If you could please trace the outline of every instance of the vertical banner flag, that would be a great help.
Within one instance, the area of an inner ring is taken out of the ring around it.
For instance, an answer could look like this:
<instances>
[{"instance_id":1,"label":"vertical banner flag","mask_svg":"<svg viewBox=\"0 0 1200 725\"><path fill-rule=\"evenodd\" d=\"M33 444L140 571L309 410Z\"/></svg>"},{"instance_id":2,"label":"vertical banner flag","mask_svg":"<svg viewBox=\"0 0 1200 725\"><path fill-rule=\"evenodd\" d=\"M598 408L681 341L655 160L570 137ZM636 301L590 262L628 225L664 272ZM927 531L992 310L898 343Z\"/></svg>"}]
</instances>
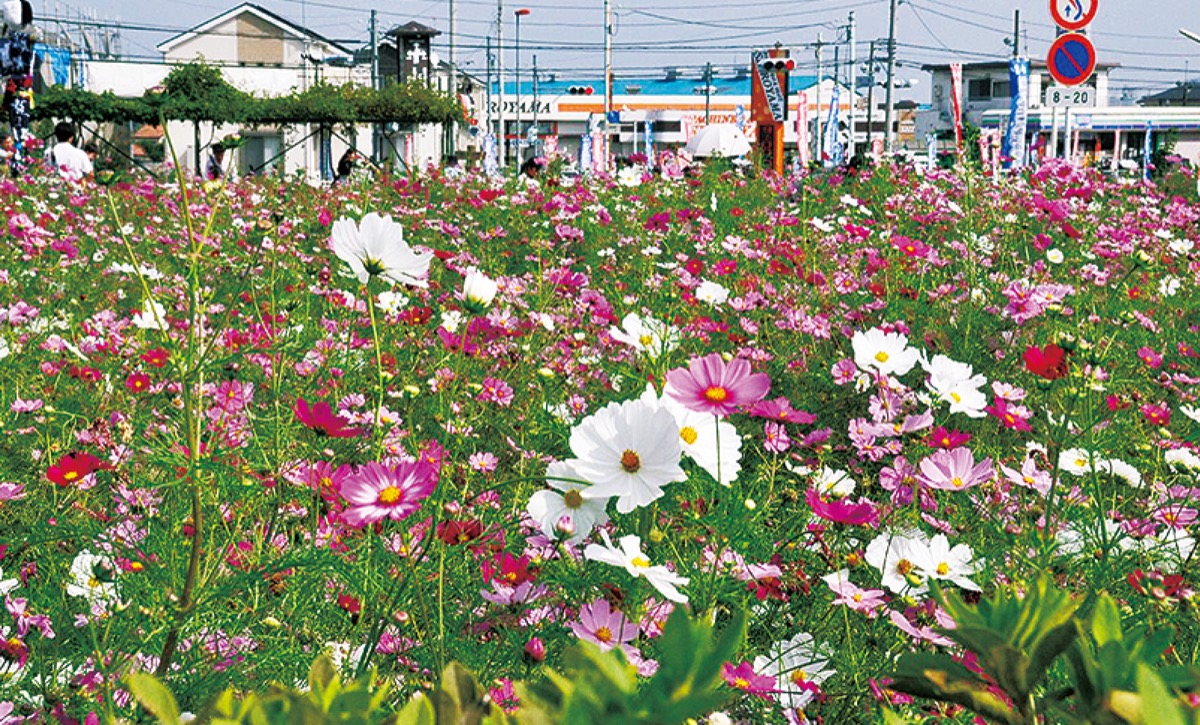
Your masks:
<instances>
[{"instance_id":1,"label":"vertical banner flag","mask_svg":"<svg viewBox=\"0 0 1200 725\"><path fill-rule=\"evenodd\" d=\"M807 92L799 92L797 100L796 127L797 139L797 163L801 169L806 168L809 164L811 157L810 124L808 99Z\"/></svg>"},{"instance_id":2,"label":"vertical banner flag","mask_svg":"<svg viewBox=\"0 0 1200 725\"><path fill-rule=\"evenodd\" d=\"M653 144L654 142L653 121L648 119L646 122L645 133L645 154L647 157L649 163L651 166L654 158Z\"/></svg>"},{"instance_id":3,"label":"vertical banner flag","mask_svg":"<svg viewBox=\"0 0 1200 725\"><path fill-rule=\"evenodd\" d=\"M585 176L590 176L592 172L593 159L592 140L592 134L585 134L581 136L578 166L581 174Z\"/></svg>"},{"instance_id":4,"label":"vertical banner flag","mask_svg":"<svg viewBox=\"0 0 1200 725\"><path fill-rule=\"evenodd\" d=\"M483 137L483 172L490 177L494 177L499 175L497 148L496 137L494 133L489 131Z\"/></svg>"},{"instance_id":5,"label":"vertical banner flag","mask_svg":"<svg viewBox=\"0 0 1200 725\"><path fill-rule=\"evenodd\" d=\"M745 107L740 104L735 107L735 124L739 131L745 131L745 126L746 114Z\"/></svg>"},{"instance_id":6,"label":"vertical banner flag","mask_svg":"<svg viewBox=\"0 0 1200 725\"><path fill-rule=\"evenodd\" d=\"M1026 163L1026 139L1028 111L1028 85L1029 63L1028 59L1014 58L1010 60L1010 77L1011 99L1010 115L1004 138L1001 154L1004 161L1004 168L1015 169L1023 168Z\"/></svg>"},{"instance_id":7,"label":"vertical banner flag","mask_svg":"<svg viewBox=\"0 0 1200 725\"><path fill-rule=\"evenodd\" d=\"M962 98L962 65L958 63L950 64L951 80L951 92L952 110L955 134L956 151L960 159L963 151L963 136L961 102Z\"/></svg>"},{"instance_id":8,"label":"vertical banner flag","mask_svg":"<svg viewBox=\"0 0 1200 725\"><path fill-rule=\"evenodd\" d=\"M843 164L842 153L842 145L839 130L840 87L834 84L824 135L824 141L825 147L822 151L822 158L825 166L836 166Z\"/></svg>"},{"instance_id":9,"label":"vertical banner flag","mask_svg":"<svg viewBox=\"0 0 1200 725\"><path fill-rule=\"evenodd\" d=\"M1152 133L1153 135L1153 122L1147 121L1146 125L1144 145L1143 146L1143 179L1149 181L1151 174L1151 161L1153 146Z\"/></svg>"},{"instance_id":10,"label":"vertical banner flag","mask_svg":"<svg viewBox=\"0 0 1200 725\"><path fill-rule=\"evenodd\" d=\"M926 134L927 156L927 163L930 168L936 168L937 162L937 135L931 132Z\"/></svg>"}]
</instances>

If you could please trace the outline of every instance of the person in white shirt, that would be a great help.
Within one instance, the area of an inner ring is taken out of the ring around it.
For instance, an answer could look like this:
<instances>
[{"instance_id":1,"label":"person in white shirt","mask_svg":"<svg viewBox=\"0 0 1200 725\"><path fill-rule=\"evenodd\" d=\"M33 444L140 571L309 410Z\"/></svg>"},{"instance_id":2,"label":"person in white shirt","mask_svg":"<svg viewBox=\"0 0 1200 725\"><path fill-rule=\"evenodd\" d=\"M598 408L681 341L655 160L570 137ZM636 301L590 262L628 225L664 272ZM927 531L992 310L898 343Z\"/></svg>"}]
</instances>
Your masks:
<instances>
[{"instance_id":1,"label":"person in white shirt","mask_svg":"<svg viewBox=\"0 0 1200 725\"><path fill-rule=\"evenodd\" d=\"M58 143L51 149L49 156L50 163L64 179L71 181L91 180L93 173L93 166L91 160L84 151L73 145L76 136L74 128L69 122L59 122L54 129L55 137Z\"/></svg>"},{"instance_id":2,"label":"person in white shirt","mask_svg":"<svg viewBox=\"0 0 1200 725\"><path fill-rule=\"evenodd\" d=\"M211 152L206 162L205 175L205 179L212 181L226 179L228 175L228 171L225 161L226 147L222 141L218 141L211 146Z\"/></svg>"}]
</instances>

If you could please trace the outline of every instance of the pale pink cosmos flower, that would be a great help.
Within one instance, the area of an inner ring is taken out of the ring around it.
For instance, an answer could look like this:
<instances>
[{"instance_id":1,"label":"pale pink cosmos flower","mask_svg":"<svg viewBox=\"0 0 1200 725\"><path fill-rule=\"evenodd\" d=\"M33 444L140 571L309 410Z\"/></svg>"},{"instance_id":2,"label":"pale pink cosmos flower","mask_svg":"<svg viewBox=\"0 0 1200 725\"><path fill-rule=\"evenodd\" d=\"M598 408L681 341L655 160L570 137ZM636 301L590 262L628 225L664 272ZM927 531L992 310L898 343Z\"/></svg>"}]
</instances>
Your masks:
<instances>
[{"instance_id":1,"label":"pale pink cosmos flower","mask_svg":"<svg viewBox=\"0 0 1200 725\"><path fill-rule=\"evenodd\" d=\"M1048 472L1039 470L1033 458L1028 456L1023 463L1020 472L1002 465L998 466L1008 481L1016 485L1033 489L1043 496L1047 496L1052 484L1052 477Z\"/></svg>"},{"instance_id":2,"label":"pale pink cosmos flower","mask_svg":"<svg viewBox=\"0 0 1200 725\"><path fill-rule=\"evenodd\" d=\"M580 621L571 623L570 628L579 638L597 645L603 651L607 651L616 646L622 646L636 638L638 631L637 625L631 622L619 611L614 611L607 600L600 598L580 610Z\"/></svg>"},{"instance_id":3,"label":"pale pink cosmos flower","mask_svg":"<svg viewBox=\"0 0 1200 725\"><path fill-rule=\"evenodd\" d=\"M416 512L424 499L431 495L437 483L437 470L423 461L413 462L403 462L392 468L376 462L367 463L342 481L340 493L351 507L342 514L343 521L349 525L358 528L387 518L401 520Z\"/></svg>"},{"instance_id":4,"label":"pale pink cosmos flower","mask_svg":"<svg viewBox=\"0 0 1200 725\"><path fill-rule=\"evenodd\" d=\"M863 589L849 581L849 570L844 569L821 577L835 595L832 605L844 605L855 611L867 614L871 619L878 615L877 610L886 604L886 593L880 589Z\"/></svg>"},{"instance_id":5,"label":"pale pink cosmos flower","mask_svg":"<svg viewBox=\"0 0 1200 725\"><path fill-rule=\"evenodd\" d=\"M987 481L995 477L991 458L986 458L977 465L969 448L963 446L950 450L939 450L922 460L919 465L921 482L931 488L946 490L963 490Z\"/></svg>"},{"instance_id":6,"label":"pale pink cosmos flower","mask_svg":"<svg viewBox=\"0 0 1200 725\"><path fill-rule=\"evenodd\" d=\"M10 410L15 413L29 413L34 412L42 408L45 405L41 399L24 400L20 399L15 399L10 406Z\"/></svg>"},{"instance_id":7,"label":"pale pink cosmos flower","mask_svg":"<svg viewBox=\"0 0 1200 725\"><path fill-rule=\"evenodd\" d=\"M726 363L719 353L712 353L702 358L693 358L686 369L680 368L667 372L668 394L688 409L726 417L741 407L753 404L764 398L770 387L769 377L763 373L753 373L749 362L738 357Z\"/></svg>"},{"instance_id":8,"label":"pale pink cosmos flower","mask_svg":"<svg viewBox=\"0 0 1200 725\"><path fill-rule=\"evenodd\" d=\"M25 497L25 488L22 483L14 482L0 482L0 502L17 500Z\"/></svg>"}]
</instances>

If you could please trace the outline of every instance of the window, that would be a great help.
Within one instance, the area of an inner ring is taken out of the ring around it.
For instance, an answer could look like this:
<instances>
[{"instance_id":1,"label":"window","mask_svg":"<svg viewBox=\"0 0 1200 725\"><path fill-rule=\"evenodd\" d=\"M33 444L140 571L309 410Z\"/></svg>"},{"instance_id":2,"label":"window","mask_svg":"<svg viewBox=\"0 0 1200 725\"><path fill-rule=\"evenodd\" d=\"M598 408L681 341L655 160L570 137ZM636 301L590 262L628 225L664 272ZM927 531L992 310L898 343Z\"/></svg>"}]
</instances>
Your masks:
<instances>
[{"instance_id":1,"label":"window","mask_svg":"<svg viewBox=\"0 0 1200 725\"><path fill-rule=\"evenodd\" d=\"M992 80L989 78L978 78L976 79L969 79L967 83L967 100L973 101L988 100L992 99Z\"/></svg>"},{"instance_id":2,"label":"window","mask_svg":"<svg viewBox=\"0 0 1200 725\"><path fill-rule=\"evenodd\" d=\"M263 134L248 134L244 144L240 151L241 163L241 172L243 176L264 174L271 174L283 169L284 158L280 153L283 147L283 139L281 133L265 133Z\"/></svg>"},{"instance_id":3,"label":"window","mask_svg":"<svg viewBox=\"0 0 1200 725\"><path fill-rule=\"evenodd\" d=\"M1005 80L1001 81L993 81L991 92L993 98L1007 98L1011 96L1011 86L1009 80Z\"/></svg>"}]
</instances>

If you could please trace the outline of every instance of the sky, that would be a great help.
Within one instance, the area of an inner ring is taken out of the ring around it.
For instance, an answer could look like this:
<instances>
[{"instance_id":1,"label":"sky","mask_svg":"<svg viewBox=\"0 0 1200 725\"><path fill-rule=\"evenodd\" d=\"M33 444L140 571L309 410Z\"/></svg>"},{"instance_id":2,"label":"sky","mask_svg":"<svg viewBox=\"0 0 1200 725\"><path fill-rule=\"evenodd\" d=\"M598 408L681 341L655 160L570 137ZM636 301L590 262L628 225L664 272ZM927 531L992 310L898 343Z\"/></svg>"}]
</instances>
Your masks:
<instances>
[{"instance_id":1,"label":"sky","mask_svg":"<svg viewBox=\"0 0 1200 725\"><path fill-rule=\"evenodd\" d=\"M646 0L636 2L614 0L614 68L617 75L655 77L666 67L694 68L710 62L719 67L748 63L749 49L783 43L807 74L815 72L814 44L820 35L825 43L840 41L839 60L845 63L849 52L845 30L850 10L856 14L859 71L864 74L870 41L887 37L889 0ZM1022 53L1044 61L1055 33L1048 0L901 0L896 14L898 77L917 81L909 97L928 102L929 82L921 64L1001 59L1010 55L1014 10L1020 9ZM1179 34L1180 27L1200 32L1200 1L1104 0L1088 30L1101 63L1120 63L1111 80L1111 103L1130 102L1189 78L1200 81L1200 45ZM562 78L602 78L603 0L504 0L505 68L514 68L514 10L525 6L531 12L521 20L521 63L528 70L536 56L538 67ZM79 17L122 24L122 51L132 57L159 58L154 45L239 4L214 0L32 0L40 22ZM356 46L368 43L369 10L376 7L382 31L414 19L444 32L436 41L443 59L448 55L449 1L444 0L379 3L368 0L260 0L257 4L343 44ZM496 0L456 0L458 64L481 77L486 73L486 38L496 36ZM823 52L828 73L835 45L826 45Z\"/></svg>"}]
</instances>

